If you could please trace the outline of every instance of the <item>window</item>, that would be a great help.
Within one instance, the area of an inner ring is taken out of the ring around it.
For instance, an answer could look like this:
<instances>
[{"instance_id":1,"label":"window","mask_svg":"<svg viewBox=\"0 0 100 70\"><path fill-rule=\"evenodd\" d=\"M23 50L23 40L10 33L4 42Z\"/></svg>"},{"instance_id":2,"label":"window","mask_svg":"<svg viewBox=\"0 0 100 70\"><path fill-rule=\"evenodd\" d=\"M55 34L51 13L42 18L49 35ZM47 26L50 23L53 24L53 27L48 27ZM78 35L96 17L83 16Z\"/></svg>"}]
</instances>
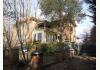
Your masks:
<instances>
[{"instance_id":1,"label":"window","mask_svg":"<svg viewBox=\"0 0 100 70\"><path fill-rule=\"evenodd\" d=\"M41 42L42 40L42 33L38 33L38 37L37 40Z\"/></svg>"}]
</instances>

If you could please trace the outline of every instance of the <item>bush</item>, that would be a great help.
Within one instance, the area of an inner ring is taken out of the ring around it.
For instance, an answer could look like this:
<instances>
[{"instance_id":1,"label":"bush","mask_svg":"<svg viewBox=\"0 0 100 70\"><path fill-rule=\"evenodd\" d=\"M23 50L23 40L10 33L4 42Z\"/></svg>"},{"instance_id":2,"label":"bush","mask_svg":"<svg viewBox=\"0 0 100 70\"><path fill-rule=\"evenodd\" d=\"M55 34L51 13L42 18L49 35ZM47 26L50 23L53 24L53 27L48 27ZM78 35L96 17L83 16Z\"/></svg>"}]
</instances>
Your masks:
<instances>
[{"instance_id":1,"label":"bush","mask_svg":"<svg viewBox=\"0 0 100 70\"><path fill-rule=\"evenodd\" d=\"M83 44L81 51L81 56L84 52L85 53L89 56L93 56L96 57L96 45L92 45L84 46Z\"/></svg>"},{"instance_id":2,"label":"bush","mask_svg":"<svg viewBox=\"0 0 100 70\"><path fill-rule=\"evenodd\" d=\"M58 51L63 52L68 50L69 46L67 44L63 43L57 43L56 46L56 51Z\"/></svg>"},{"instance_id":3,"label":"bush","mask_svg":"<svg viewBox=\"0 0 100 70\"><path fill-rule=\"evenodd\" d=\"M55 49L55 46L52 44L47 44L43 43L45 44L41 44L41 48L38 50L40 51L44 54L47 54L54 53Z\"/></svg>"}]
</instances>

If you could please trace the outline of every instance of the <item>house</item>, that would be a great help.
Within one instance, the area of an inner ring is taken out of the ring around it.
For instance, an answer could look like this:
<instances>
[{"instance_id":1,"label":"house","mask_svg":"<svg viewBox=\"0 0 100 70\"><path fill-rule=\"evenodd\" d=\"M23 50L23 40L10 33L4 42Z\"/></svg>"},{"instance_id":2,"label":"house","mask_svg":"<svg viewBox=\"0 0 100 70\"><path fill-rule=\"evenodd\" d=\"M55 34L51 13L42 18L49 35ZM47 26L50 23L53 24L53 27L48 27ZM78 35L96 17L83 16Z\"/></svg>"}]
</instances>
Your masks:
<instances>
[{"instance_id":1,"label":"house","mask_svg":"<svg viewBox=\"0 0 100 70\"><path fill-rule=\"evenodd\" d=\"M43 28L44 27L55 33L56 33L56 38L59 43L59 38L61 34L63 35L62 38L64 43L65 42L75 42L76 40L76 30L75 29L77 25L76 26L76 22L73 23L73 24L65 22L63 24L63 31L61 31L60 26L60 20L55 20L57 21L48 22L50 21L44 21L43 23L39 24L38 23L38 28Z\"/></svg>"},{"instance_id":2,"label":"house","mask_svg":"<svg viewBox=\"0 0 100 70\"><path fill-rule=\"evenodd\" d=\"M20 45L19 40L21 40L24 44L27 43L31 43L35 41L38 41L42 43L52 43L56 42L57 38L57 33L50 30L50 29L43 27L44 28L39 27L39 23L36 19L35 21L35 18L31 17L30 18L29 17L27 22L27 19L22 19L24 20L22 20L17 23L21 23L19 25L19 31L22 33L18 33L17 30L18 28L16 28L16 24L14 24L12 32L13 34L13 39L16 43L17 40ZM19 34L20 37L19 38L17 34Z\"/></svg>"},{"instance_id":3,"label":"house","mask_svg":"<svg viewBox=\"0 0 100 70\"><path fill-rule=\"evenodd\" d=\"M63 36L63 42L67 42L65 41L70 42L68 41L72 42L75 42L76 38L76 33L75 29L76 25L75 23L70 25L69 24L65 22L63 26L63 30L61 33L60 28L59 23L60 21L59 20L51 22L45 21L39 22L41 21L38 22L36 18L30 17L30 18L22 20L19 22L20 24L19 28L20 26L22 29L20 30L21 32L20 39L25 43L29 43L30 42L31 43L35 41L38 41L42 43L54 43L59 42L59 38L60 34L64 35ZM15 39L15 37L17 41L18 40L17 31L17 29L15 25L14 26L12 31L14 35L13 34L13 39ZM22 27L24 24L24 27L22 28ZM26 22L27 20L27 24Z\"/></svg>"}]
</instances>

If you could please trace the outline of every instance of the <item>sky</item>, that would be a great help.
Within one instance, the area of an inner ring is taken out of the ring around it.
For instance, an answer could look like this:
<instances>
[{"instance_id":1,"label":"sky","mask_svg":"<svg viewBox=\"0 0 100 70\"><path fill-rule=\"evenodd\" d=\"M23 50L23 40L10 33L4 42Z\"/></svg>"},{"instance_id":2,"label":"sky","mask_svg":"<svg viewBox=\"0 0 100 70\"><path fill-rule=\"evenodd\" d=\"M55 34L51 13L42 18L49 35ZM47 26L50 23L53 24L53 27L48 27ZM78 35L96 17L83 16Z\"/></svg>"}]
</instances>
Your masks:
<instances>
[{"instance_id":1,"label":"sky","mask_svg":"<svg viewBox=\"0 0 100 70\"><path fill-rule=\"evenodd\" d=\"M90 31L91 28L92 28L93 25L95 25L91 22L91 18L88 17L85 17L84 19L82 19L82 21L79 23L79 22L77 22L77 27L76 27L76 36L79 37L80 39L83 39L83 35L87 32L88 34ZM39 5L38 8L37 8L37 0L34 0L32 1L32 7L31 7L31 11L32 13L31 14L32 16L35 16L35 12L36 12L36 17L40 19L41 18L44 19L44 17L43 16L41 16L41 10L39 9ZM90 14L90 15L93 15L89 11L88 7L89 5L86 4L86 3L84 3L82 5L83 10L81 11L89 15ZM82 1L82 0L81 0ZM36 9L37 9L37 10ZM35 11L36 10L36 11Z\"/></svg>"},{"instance_id":2,"label":"sky","mask_svg":"<svg viewBox=\"0 0 100 70\"><path fill-rule=\"evenodd\" d=\"M91 22L93 20L89 17L85 17L82 21L83 22L78 23L77 26L76 31L76 35L81 38L83 37L83 36L86 32L89 33L91 28L92 28L94 24ZM82 8L83 8L83 12L89 15L92 15L92 13L90 13L88 7L90 6L85 3L83 3Z\"/></svg>"}]
</instances>

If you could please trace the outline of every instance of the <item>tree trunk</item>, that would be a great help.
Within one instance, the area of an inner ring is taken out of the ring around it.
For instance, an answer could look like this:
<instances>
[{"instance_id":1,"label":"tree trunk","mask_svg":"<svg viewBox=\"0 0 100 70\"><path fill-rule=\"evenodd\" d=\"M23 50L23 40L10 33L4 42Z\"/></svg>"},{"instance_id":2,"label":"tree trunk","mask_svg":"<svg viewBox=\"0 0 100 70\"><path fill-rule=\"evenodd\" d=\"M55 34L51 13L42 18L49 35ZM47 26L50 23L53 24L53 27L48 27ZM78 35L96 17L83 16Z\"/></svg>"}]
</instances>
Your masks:
<instances>
[{"instance_id":1,"label":"tree trunk","mask_svg":"<svg viewBox=\"0 0 100 70\"><path fill-rule=\"evenodd\" d=\"M63 42L63 29L64 31L63 27L64 21L63 23L63 18L64 18L61 12L59 13L60 21L60 42Z\"/></svg>"}]
</instances>

